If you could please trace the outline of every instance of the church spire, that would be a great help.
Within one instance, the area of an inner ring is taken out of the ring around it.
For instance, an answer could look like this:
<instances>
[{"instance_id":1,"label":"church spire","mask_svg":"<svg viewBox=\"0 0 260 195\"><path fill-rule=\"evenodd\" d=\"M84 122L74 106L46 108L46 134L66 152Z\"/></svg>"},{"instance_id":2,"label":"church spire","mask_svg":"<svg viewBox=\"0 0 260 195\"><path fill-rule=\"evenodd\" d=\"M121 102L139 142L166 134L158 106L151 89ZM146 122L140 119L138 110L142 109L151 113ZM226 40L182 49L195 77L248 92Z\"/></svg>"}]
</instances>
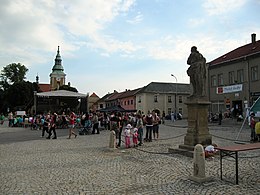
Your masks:
<instances>
[{"instance_id":1,"label":"church spire","mask_svg":"<svg viewBox=\"0 0 260 195\"><path fill-rule=\"evenodd\" d=\"M55 64L52 69L54 71L63 71L64 69L62 65L62 60L60 54L59 45L58 47L57 54L55 60Z\"/></svg>"},{"instance_id":2,"label":"church spire","mask_svg":"<svg viewBox=\"0 0 260 195\"><path fill-rule=\"evenodd\" d=\"M60 53L60 48L58 45L57 55L56 53L55 63L52 69L52 73L50 75L50 80L51 90L59 89L59 87L65 84L65 78L66 74L64 73L64 69L62 65L62 61Z\"/></svg>"},{"instance_id":3,"label":"church spire","mask_svg":"<svg viewBox=\"0 0 260 195\"><path fill-rule=\"evenodd\" d=\"M39 79L38 72L36 78L36 83L39 84Z\"/></svg>"}]
</instances>

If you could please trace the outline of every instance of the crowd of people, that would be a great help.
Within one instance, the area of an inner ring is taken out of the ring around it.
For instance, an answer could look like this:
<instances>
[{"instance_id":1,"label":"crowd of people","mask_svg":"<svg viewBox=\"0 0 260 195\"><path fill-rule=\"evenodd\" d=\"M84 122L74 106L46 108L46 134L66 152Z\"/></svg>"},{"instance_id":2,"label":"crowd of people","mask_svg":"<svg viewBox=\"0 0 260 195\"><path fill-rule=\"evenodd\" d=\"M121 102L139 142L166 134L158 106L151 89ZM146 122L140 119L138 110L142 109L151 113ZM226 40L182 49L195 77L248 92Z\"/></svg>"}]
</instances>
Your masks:
<instances>
[{"instance_id":1,"label":"crowd of people","mask_svg":"<svg viewBox=\"0 0 260 195\"><path fill-rule=\"evenodd\" d=\"M143 145L144 142L150 142L159 138L159 124L161 124L161 118L158 113L154 111L148 111L147 115L140 112L136 113L116 112L107 113L101 112L96 112L77 114L71 111L67 114L64 112L59 115L55 112L51 113L42 114L31 116L32 115L26 116L19 116L15 113L9 112L8 117L9 127L27 127L33 130L41 130L41 137L48 139L57 139L57 135L56 128L69 129L68 139L71 139L71 136L77 137L78 133L80 134L83 128L88 128L91 134L100 134L100 129L110 130L114 130L116 134L117 143L117 147L121 147L122 142L122 137L126 138L124 141L126 148L133 146L135 147ZM144 127L146 131L144 136Z\"/></svg>"}]
</instances>

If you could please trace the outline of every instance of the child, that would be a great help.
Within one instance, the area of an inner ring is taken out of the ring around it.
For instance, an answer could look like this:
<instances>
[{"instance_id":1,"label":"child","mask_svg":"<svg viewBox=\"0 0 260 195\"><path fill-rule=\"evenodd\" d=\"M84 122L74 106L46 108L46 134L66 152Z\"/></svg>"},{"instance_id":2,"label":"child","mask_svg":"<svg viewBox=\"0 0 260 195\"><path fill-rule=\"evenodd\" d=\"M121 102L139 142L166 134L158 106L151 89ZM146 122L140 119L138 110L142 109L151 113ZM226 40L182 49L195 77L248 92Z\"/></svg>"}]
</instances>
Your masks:
<instances>
[{"instance_id":1,"label":"child","mask_svg":"<svg viewBox=\"0 0 260 195\"><path fill-rule=\"evenodd\" d=\"M128 124L125 129L124 131L125 137L125 146L126 148L130 148L130 142L131 130L132 126L129 124Z\"/></svg>"},{"instance_id":2,"label":"child","mask_svg":"<svg viewBox=\"0 0 260 195\"><path fill-rule=\"evenodd\" d=\"M137 147L138 145L138 129L136 126L133 130L133 135L132 133L133 138L132 136L134 147Z\"/></svg>"},{"instance_id":3,"label":"child","mask_svg":"<svg viewBox=\"0 0 260 195\"><path fill-rule=\"evenodd\" d=\"M214 148L218 146L215 144L211 144L213 145L208 145L205 149L205 157L208 158L213 158L217 151L217 150Z\"/></svg>"}]
</instances>

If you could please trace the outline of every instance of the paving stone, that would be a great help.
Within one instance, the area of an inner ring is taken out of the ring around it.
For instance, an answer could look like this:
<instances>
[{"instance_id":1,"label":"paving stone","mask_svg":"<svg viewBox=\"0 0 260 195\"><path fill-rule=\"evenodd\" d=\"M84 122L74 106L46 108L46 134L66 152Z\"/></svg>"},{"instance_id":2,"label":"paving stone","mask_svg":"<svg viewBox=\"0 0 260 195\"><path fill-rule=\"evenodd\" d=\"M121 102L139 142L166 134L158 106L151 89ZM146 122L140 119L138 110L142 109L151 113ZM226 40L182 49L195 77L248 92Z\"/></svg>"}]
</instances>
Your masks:
<instances>
[{"instance_id":1,"label":"paving stone","mask_svg":"<svg viewBox=\"0 0 260 195\"><path fill-rule=\"evenodd\" d=\"M179 154L168 154L168 147L176 147L183 142L187 124L186 125L184 120L178 123L172 124L168 121L166 125L160 125L160 139L149 143L145 143L142 147L125 149L123 145L120 149L108 149L109 131L103 131L98 135L91 135L79 136L75 139L68 140L66 136L61 136L56 140L51 140L41 139L0 144L0 190L1 194L106 194L150 195L153 194L224 194L259 194L260 185L259 181L260 175L260 160L259 151L251 151L241 154L239 160L239 185L235 185L235 165L234 161L225 161L223 169L223 176L226 180L220 180L219 171L220 164L218 156L213 161L206 160L206 175L214 179L209 182L199 184L188 179L193 171L193 159ZM222 126L214 125L209 126L210 132L213 136L213 141L220 145L230 145L235 143L225 138L235 138L240 127L239 125L224 125L224 120ZM0 137L2 133L16 133L16 131L23 131L19 128L0 128ZM38 138L41 132L39 131L32 131L28 129L29 133L33 134ZM250 136L250 132L243 132L245 138Z\"/></svg>"}]
</instances>

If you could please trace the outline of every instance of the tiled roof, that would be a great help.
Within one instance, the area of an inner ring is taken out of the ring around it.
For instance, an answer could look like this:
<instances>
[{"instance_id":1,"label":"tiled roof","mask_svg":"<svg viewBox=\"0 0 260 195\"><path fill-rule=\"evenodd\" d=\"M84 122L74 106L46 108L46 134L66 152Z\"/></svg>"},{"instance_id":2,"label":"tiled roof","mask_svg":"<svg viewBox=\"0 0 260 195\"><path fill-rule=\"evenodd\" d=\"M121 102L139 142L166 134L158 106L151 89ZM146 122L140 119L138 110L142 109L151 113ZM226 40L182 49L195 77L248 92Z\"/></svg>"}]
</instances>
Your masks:
<instances>
[{"instance_id":1,"label":"tiled roof","mask_svg":"<svg viewBox=\"0 0 260 195\"><path fill-rule=\"evenodd\" d=\"M151 83L141 89L138 93L172 93L176 91L176 83L169 83L155 82L151 82ZM177 93L190 94L191 88L190 84L177 83Z\"/></svg>"},{"instance_id":2,"label":"tiled roof","mask_svg":"<svg viewBox=\"0 0 260 195\"><path fill-rule=\"evenodd\" d=\"M50 84L38 84L39 88L40 91L43 92L51 91L51 87Z\"/></svg>"},{"instance_id":3,"label":"tiled roof","mask_svg":"<svg viewBox=\"0 0 260 195\"><path fill-rule=\"evenodd\" d=\"M258 40L253 43L247 44L236 49L223 55L208 63L210 67L211 66L217 65L219 64L226 63L237 60L241 60L245 58L246 57L254 56L255 55L259 55L260 53L260 40Z\"/></svg>"},{"instance_id":4,"label":"tiled roof","mask_svg":"<svg viewBox=\"0 0 260 195\"><path fill-rule=\"evenodd\" d=\"M119 97L120 98L124 98L128 97L133 96L140 90L142 89L140 88L132 90L128 90L124 92L123 91Z\"/></svg>"},{"instance_id":5,"label":"tiled roof","mask_svg":"<svg viewBox=\"0 0 260 195\"><path fill-rule=\"evenodd\" d=\"M92 97L98 97L99 98L94 92L89 96Z\"/></svg>"},{"instance_id":6,"label":"tiled roof","mask_svg":"<svg viewBox=\"0 0 260 195\"><path fill-rule=\"evenodd\" d=\"M96 102L102 102L106 101L109 97L113 95L113 93L111 94L107 94L105 95Z\"/></svg>"},{"instance_id":7,"label":"tiled roof","mask_svg":"<svg viewBox=\"0 0 260 195\"><path fill-rule=\"evenodd\" d=\"M118 93L117 91L116 93L114 93L106 99L109 100L107 101L117 100L123 92Z\"/></svg>"}]
</instances>

